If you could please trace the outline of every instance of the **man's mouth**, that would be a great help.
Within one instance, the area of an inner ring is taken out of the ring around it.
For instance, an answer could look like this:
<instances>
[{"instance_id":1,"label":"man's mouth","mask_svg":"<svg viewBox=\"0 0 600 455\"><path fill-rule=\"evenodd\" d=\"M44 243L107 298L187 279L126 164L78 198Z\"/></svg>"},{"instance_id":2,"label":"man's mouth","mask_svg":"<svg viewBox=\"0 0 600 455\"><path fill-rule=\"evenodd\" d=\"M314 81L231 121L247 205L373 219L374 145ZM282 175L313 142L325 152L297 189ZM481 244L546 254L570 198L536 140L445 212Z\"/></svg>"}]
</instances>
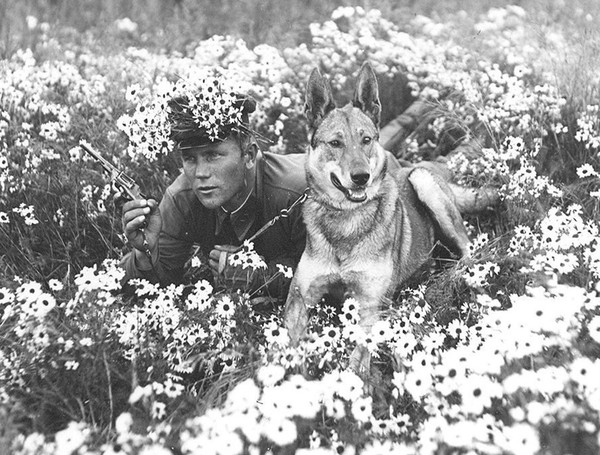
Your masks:
<instances>
[{"instance_id":1,"label":"man's mouth","mask_svg":"<svg viewBox=\"0 0 600 455\"><path fill-rule=\"evenodd\" d=\"M366 200L367 196L366 192L366 188L362 187L354 188L348 188L343 185L342 184L335 174L331 173L330 178L333 185L344 194L347 199L353 202L362 202Z\"/></svg>"},{"instance_id":2,"label":"man's mouth","mask_svg":"<svg viewBox=\"0 0 600 455\"><path fill-rule=\"evenodd\" d=\"M196 191L203 194L207 194L217 189L217 187L215 186L204 186L202 187L198 187L197 186Z\"/></svg>"}]
</instances>

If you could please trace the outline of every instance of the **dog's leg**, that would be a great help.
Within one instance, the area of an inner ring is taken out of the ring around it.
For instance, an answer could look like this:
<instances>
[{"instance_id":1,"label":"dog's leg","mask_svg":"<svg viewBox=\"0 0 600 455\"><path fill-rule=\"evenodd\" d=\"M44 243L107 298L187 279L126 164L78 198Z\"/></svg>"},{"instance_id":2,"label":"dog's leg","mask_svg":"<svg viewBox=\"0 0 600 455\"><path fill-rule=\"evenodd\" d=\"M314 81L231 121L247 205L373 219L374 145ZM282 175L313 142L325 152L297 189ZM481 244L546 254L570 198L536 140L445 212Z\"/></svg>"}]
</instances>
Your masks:
<instances>
[{"instance_id":1,"label":"dog's leg","mask_svg":"<svg viewBox=\"0 0 600 455\"><path fill-rule=\"evenodd\" d=\"M286 302L284 312L284 324L288 331L289 336L293 346L297 345L300 339L305 333L308 323L308 309L304 297L301 292L301 288L298 282L298 272L292 280L289 293Z\"/></svg>"},{"instance_id":2,"label":"dog's leg","mask_svg":"<svg viewBox=\"0 0 600 455\"><path fill-rule=\"evenodd\" d=\"M362 262L360 271L355 270L344 274L344 281L348 290L348 296L353 298L358 302L360 319L359 324L367 336L370 336L372 326L380 319L383 301L392 286L392 277L393 273L392 258L388 256L387 260ZM358 345L350 355L349 367L365 380L367 380L370 372L371 354L365 346Z\"/></svg>"},{"instance_id":3,"label":"dog's leg","mask_svg":"<svg viewBox=\"0 0 600 455\"><path fill-rule=\"evenodd\" d=\"M445 240L462 256L468 256L470 241L463 223L463 220L457 207L452 192L445 182L439 179L428 170L421 168L416 168L409 174L409 181L412 185L420 201L429 211L433 219L437 224Z\"/></svg>"},{"instance_id":4,"label":"dog's leg","mask_svg":"<svg viewBox=\"0 0 600 455\"><path fill-rule=\"evenodd\" d=\"M315 258L305 253L301 259L291 283L289 293L286 302L284 312L284 322L293 345L297 345L300 340L305 333L308 325L308 310L318 304L321 298L328 290L329 283L334 281L337 275L337 271L332 262L324 258Z\"/></svg>"}]
</instances>

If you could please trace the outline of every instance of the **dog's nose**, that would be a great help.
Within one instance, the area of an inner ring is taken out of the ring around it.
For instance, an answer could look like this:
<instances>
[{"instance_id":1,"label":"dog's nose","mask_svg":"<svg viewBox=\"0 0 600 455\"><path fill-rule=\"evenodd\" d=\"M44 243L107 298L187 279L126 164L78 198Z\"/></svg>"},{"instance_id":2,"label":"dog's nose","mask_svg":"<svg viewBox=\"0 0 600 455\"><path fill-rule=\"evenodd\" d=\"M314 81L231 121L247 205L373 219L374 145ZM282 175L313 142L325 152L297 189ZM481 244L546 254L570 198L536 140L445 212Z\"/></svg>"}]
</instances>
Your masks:
<instances>
[{"instance_id":1,"label":"dog's nose","mask_svg":"<svg viewBox=\"0 0 600 455\"><path fill-rule=\"evenodd\" d=\"M351 179L353 183L359 186L365 186L368 181L370 177L370 173L354 173L356 174L351 174Z\"/></svg>"}]
</instances>

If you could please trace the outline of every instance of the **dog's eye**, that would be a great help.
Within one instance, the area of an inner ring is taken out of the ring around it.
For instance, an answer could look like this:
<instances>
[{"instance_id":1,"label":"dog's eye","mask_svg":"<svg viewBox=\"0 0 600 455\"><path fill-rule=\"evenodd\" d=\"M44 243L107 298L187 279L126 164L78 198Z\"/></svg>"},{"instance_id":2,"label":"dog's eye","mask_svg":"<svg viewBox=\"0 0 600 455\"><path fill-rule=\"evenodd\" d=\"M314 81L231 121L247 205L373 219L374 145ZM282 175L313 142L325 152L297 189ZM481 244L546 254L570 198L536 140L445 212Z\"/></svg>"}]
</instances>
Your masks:
<instances>
[{"instance_id":1,"label":"dog's eye","mask_svg":"<svg viewBox=\"0 0 600 455\"><path fill-rule=\"evenodd\" d=\"M368 145L372 142L372 138L367 136L365 137L364 137L362 141L364 145Z\"/></svg>"},{"instance_id":2,"label":"dog's eye","mask_svg":"<svg viewBox=\"0 0 600 455\"><path fill-rule=\"evenodd\" d=\"M329 145L335 148L337 148L341 147L342 144L340 140L334 139L329 142Z\"/></svg>"}]
</instances>

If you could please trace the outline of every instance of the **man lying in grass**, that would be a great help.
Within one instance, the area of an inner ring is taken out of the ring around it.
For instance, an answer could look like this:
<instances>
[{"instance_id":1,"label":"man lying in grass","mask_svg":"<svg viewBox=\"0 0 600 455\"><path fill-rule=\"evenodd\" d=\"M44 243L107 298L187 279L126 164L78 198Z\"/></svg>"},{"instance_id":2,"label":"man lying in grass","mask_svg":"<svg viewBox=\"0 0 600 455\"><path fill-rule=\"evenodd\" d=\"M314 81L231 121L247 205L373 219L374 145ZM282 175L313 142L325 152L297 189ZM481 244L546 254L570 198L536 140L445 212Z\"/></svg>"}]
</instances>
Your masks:
<instances>
[{"instance_id":1,"label":"man lying in grass","mask_svg":"<svg viewBox=\"0 0 600 455\"><path fill-rule=\"evenodd\" d=\"M179 283L183 279L186 264L196 244L208 260L208 265L217 280L229 287L248 291L260 288L282 266L295 267L304 248L305 232L299 207L291 210L288 217L283 217L253 241L255 250L267 264L267 269L253 269L229 260L243 242L250 238L263 226L300 198L306 187L302 155L278 155L260 151L254 134L249 127L248 115L255 110L255 100L222 89L218 80L208 78L197 91L171 99L169 105L170 138L182 157L182 172L167 189L160 203L152 199L129 200L123 207L122 220L125 234L133 249L122 261L127 278L145 278L162 284ZM286 295L285 280L281 279L269 283L269 291L280 296Z\"/></svg>"}]
</instances>

